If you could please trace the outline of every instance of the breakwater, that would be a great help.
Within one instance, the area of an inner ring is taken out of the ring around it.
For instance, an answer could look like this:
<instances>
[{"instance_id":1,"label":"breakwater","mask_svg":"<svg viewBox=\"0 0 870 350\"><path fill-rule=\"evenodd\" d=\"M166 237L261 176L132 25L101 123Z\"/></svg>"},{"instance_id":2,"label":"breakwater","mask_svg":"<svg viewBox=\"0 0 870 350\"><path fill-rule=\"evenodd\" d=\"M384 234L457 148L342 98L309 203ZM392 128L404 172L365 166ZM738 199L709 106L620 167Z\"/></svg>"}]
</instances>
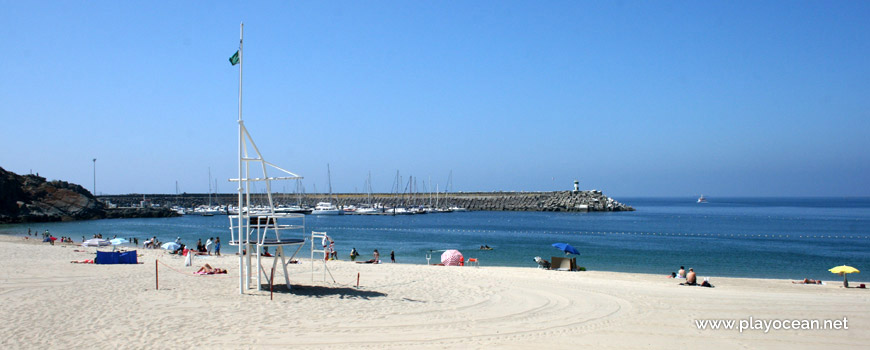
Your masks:
<instances>
[{"instance_id":1,"label":"breakwater","mask_svg":"<svg viewBox=\"0 0 870 350\"><path fill-rule=\"evenodd\" d=\"M369 195L364 193L316 194L273 193L273 200L276 205L300 205L313 207L319 202L329 202L342 207L353 205L357 206L368 203L377 203L389 207L395 206L410 207L424 206L439 207L461 207L473 211L563 211L574 212L597 211L634 211L634 208L606 196L600 191L554 191L550 192L480 192L440 193L390 194L382 193ZM148 203L164 206L178 206L190 208L208 204L210 199L213 206L235 205L238 201L236 194L186 194L148 194L106 195L97 197L102 201L107 201L119 206L138 206L144 199ZM265 194L251 194L253 203L267 204Z\"/></svg>"}]
</instances>

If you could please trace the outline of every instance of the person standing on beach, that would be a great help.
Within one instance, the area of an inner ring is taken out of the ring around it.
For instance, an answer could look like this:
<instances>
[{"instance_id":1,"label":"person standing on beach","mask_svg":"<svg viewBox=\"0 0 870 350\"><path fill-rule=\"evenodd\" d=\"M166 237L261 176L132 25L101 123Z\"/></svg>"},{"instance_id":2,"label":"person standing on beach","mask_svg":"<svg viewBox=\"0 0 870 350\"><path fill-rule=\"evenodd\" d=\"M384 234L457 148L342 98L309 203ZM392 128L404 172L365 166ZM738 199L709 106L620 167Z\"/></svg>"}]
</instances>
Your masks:
<instances>
[{"instance_id":1,"label":"person standing on beach","mask_svg":"<svg viewBox=\"0 0 870 350\"><path fill-rule=\"evenodd\" d=\"M354 246L350 254L351 261L355 261L356 257L360 255L359 254L355 248Z\"/></svg>"},{"instance_id":2,"label":"person standing on beach","mask_svg":"<svg viewBox=\"0 0 870 350\"><path fill-rule=\"evenodd\" d=\"M392 249L390 254L391 260L391 262L394 263L396 262L395 257L394 249L393 251Z\"/></svg>"},{"instance_id":3,"label":"person standing on beach","mask_svg":"<svg viewBox=\"0 0 870 350\"><path fill-rule=\"evenodd\" d=\"M218 236L215 241L215 254L216 256L220 256L220 239Z\"/></svg>"},{"instance_id":4,"label":"person standing on beach","mask_svg":"<svg viewBox=\"0 0 870 350\"><path fill-rule=\"evenodd\" d=\"M208 255L212 255L213 237L209 237L205 244Z\"/></svg>"}]
</instances>

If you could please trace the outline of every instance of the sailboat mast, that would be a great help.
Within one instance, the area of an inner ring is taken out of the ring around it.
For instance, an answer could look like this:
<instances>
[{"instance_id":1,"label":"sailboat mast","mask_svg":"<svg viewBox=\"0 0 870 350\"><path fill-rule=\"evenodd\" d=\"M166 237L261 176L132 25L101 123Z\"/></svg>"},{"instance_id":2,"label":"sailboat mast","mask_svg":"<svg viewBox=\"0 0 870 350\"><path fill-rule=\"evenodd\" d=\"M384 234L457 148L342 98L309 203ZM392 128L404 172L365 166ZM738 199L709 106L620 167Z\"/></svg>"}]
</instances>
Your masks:
<instances>
[{"instance_id":1,"label":"sailboat mast","mask_svg":"<svg viewBox=\"0 0 870 350\"><path fill-rule=\"evenodd\" d=\"M208 203L208 210L210 210L212 205L211 198L212 189L211 186L211 179L210 166L208 169L209 176Z\"/></svg>"}]
</instances>

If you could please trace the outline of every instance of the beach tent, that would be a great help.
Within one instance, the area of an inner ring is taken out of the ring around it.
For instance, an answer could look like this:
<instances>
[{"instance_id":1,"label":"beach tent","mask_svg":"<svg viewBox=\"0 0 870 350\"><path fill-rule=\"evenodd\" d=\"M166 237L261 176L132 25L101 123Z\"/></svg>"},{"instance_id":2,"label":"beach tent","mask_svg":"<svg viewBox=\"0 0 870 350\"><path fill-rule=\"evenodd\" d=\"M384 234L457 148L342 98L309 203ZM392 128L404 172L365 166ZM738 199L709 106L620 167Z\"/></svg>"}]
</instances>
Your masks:
<instances>
[{"instance_id":1,"label":"beach tent","mask_svg":"<svg viewBox=\"0 0 870 350\"><path fill-rule=\"evenodd\" d=\"M460 262L464 256L457 250L446 250L441 256L441 263L445 266L460 266Z\"/></svg>"},{"instance_id":2,"label":"beach tent","mask_svg":"<svg viewBox=\"0 0 870 350\"><path fill-rule=\"evenodd\" d=\"M89 247L94 247L107 246L111 244L109 241L101 239L95 238L94 239L90 239L82 243L82 246Z\"/></svg>"},{"instance_id":3,"label":"beach tent","mask_svg":"<svg viewBox=\"0 0 870 350\"><path fill-rule=\"evenodd\" d=\"M123 252L109 252L97 251L97 255L94 261L96 265L97 264L138 264L137 256L136 251Z\"/></svg>"}]
</instances>

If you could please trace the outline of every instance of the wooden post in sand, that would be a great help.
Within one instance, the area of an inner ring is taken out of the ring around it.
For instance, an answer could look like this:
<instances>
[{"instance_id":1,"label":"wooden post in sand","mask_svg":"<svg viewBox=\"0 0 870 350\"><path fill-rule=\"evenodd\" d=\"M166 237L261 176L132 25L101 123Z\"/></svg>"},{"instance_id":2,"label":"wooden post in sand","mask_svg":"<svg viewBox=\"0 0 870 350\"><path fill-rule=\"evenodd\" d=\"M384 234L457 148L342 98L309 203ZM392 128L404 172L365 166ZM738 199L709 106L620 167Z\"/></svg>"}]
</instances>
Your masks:
<instances>
[{"instance_id":1,"label":"wooden post in sand","mask_svg":"<svg viewBox=\"0 0 870 350\"><path fill-rule=\"evenodd\" d=\"M158 261L159 260L155 259L155 280L156 290L159 290L159 286L158 275L159 274L158 267Z\"/></svg>"},{"instance_id":2,"label":"wooden post in sand","mask_svg":"<svg viewBox=\"0 0 870 350\"><path fill-rule=\"evenodd\" d=\"M356 287L358 288L359 286L360 273L358 272Z\"/></svg>"},{"instance_id":3,"label":"wooden post in sand","mask_svg":"<svg viewBox=\"0 0 870 350\"><path fill-rule=\"evenodd\" d=\"M273 291L274 277L275 267L273 266L271 271L270 282L270 300L273 300Z\"/></svg>"}]
</instances>

